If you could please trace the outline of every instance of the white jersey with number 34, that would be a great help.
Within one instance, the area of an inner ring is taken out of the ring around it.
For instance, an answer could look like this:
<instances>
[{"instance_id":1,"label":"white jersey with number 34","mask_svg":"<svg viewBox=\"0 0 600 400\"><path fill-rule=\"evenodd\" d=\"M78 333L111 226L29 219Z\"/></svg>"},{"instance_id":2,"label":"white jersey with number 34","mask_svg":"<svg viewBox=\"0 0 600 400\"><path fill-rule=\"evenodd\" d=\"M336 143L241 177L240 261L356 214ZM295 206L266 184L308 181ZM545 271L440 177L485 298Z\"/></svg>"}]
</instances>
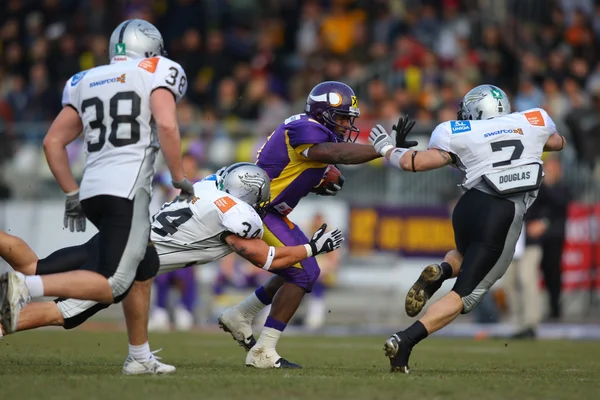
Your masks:
<instances>
[{"instance_id":1,"label":"white jersey with number 34","mask_svg":"<svg viewBox=\"0 0 600 400\"><path fill-rule=\"evenodd\" d=\"M194 188L196 198L189 203L185 201L167 203L154 215L152 224L151 239L155 246L160 260L160 274L192 264L203 264L217 260L231 253L231 249L224 239L225 235L232 234L245 238L262 238L263 234L262 220L255 210L248 204L218 189L214 180L195 183Z\"/></svg>"},{"instance_id":2,"label":"white jersey with number 34","mask_svg":"<svg viewBox=\"0 0 600 400\"><path fill-rule=\"evenodd\" d=\"M432 134L429 145L429 149L439 149L454 154L458 159L457 167L465 174L464 189L471 189L480 182L483 175L503 171L507 169L537 162L541 164L541 158L544 146L550 136L556 132L555 124L545 110L538 108L529 110L487 120L450 121L438 125Z\"/></svg>"},{"instance_id":3,"label":"white jersey with number 34","mask_svg":"<svg viewBox=\"0 0 600 400\"><path fill-rule=\"evenodd\" d=\"M80 190L80 200L99 195L108 195L132 199L138 188L144 188L150 193L154 170L155 155L158 148L157 134L150 107L150 97L154 89L164 88L172 92L177 102L187 91L187 79L180 65L167 58L161 57L149 58L117 62L80 72L69 79L64 88L62 102L63 106L70 106L77 111L82 121L84 134L86 159Z\"/></svg>"}]
</instances>

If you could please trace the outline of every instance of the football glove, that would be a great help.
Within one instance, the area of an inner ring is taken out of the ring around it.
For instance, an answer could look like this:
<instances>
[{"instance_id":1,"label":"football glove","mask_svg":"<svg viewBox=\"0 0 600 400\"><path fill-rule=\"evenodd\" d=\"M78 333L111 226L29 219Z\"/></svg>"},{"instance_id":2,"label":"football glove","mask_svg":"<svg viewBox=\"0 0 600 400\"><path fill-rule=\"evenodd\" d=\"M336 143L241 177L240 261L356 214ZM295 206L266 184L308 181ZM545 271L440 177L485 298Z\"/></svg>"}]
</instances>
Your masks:
<instances>
[{"instance_id":1,"label":"football glove","mask_svg":"<svg viewBox=\"0 0 600 400\"><path fill-rule=\"evenodd\" d=\"M66 198L65 205L64 221L63 221L65 230L67 227L72 232L76 231L79 232L84 232L86 228L86 217L81 206L79 198L79 190L69 193Z\"/></svg>"},{"instance_id":2,"label":"football glove","mask_svg":"<svg viewBox=\"0 0 600 400\"><path fill-rule=\"evenodd\" d=\"M386 153L391 149L394 148L393 139L387 132L382 125L378 124L371 130L369 138L370 143L374 146L375 150L383 156L385 157Z\"/></svg>"},{"instance_id":3,"label":"football glove","mask_svg":"<svg viewBox=\"0 0 600 400\"><path fill-rule=\"evenodd\" d=\"M330 182L327 185L318 187L314 192L318 195L325 196L335 196L341 191L345 181L345 178L340 174L338 183ZM330 167L328 166L323 175L326 176Z\"/></svg>"},{"instance_id":4,"label":"football glove","mask_svg":"<svg viewBox=\"0 0 600 400\"><path fill-rule=\"evenodd\" d=\"M323 224L317 231L315 231L310 242L306 245L307 247L308 257L310 257L331 252L341 247L341 244L344 240L342 233L338 228L332 231L326 232L327 224Z\"/></svg>"},{"instance_id":5,"label":"football glove","mask_svg":"<svg viewBox=\"0 0 600 400\"><path fill-rule=\"evenodd\" d=\"M179 201L187 201L191 200L194 196L194 190L193 185L188 179L184 177L181 181L176 181L172 180L172 184L174 188L182 190L177 197Z\"/></svg>"},{"instance_id":6,"label":"football glove","mask_svg":"<svg viewBox=\"0 0 600 400\"><path fill-rule=\"evenodd\" d=\"M413 147L418 145L418 141L407 141L406 138L408 134L415 125L415 121L410 119L407 115L399 118L398 123L392 127L393 133L396 139L396 147L401 148L408 148Z\"/></svg>"}]
</instances>

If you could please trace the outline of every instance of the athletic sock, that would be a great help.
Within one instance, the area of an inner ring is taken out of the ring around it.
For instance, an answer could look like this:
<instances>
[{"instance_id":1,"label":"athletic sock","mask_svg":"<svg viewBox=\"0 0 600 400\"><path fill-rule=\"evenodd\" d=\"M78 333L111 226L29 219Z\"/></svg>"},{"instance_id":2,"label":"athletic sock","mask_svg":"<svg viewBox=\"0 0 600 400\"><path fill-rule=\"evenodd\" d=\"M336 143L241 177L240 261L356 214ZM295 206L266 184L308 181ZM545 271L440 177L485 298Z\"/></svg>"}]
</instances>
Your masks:
<instances>
[{"instance_id":1,"label":"athletic sock","mask_svg":"<svg viewBox=\"0 0 600 400\"><path fill-rule=\"evenodd\" d=\"M445 262L442 262L440 265L442 272L441 276L441 280L443 281L452 277L453 271L452 267L449 263Z\"/></svg>"},{"instance_id":2,"label":"athletic sock","mask_svg":"<svg viewBox=\"0 0 600 400\"><path fill-rule=\"evenodd\" d=\"M44 296L44 289L43 282L41 276L37 275L31 276L25 276L25 284L27 287L32 298L36 298Z\"/></svg>"},{"instance_id":3,"label":"athletic sock","mask_svg":"<svg viewBox=\"0 0 600 400\"><path fill-rule=\"evenodd\" d=\"M407 343L411 348L429 335L424 325L419 321L417 321L409 327L403 331L402 331L396 333L402 338L407 338Z\"/></svg>"},{"instance_id":4,"label":"athletic sock","mask_svg":"<svg viewBox=\"0 0 600 400\"><path fill-rule=\"evenodd\" d=\"M129 344L129 353L136 361L141 362L145 362L149 360L155 356L150 352L150 347L148 342L141 345L133 345Z\"/></svg>"},{"instance_id":5,"label":"athletic sock","mask_svg":"<svg viewBox=\"0 0 600 400\"><path fill-rule=\"evenodd\" d=\"M286 324L280 321L276 320L271 317L267 317L264 327L258 340L256 345L259 349L261 347L275 350L278 341L283 331L286 327Z\"/></svg>"},{"instance_id":6,"label":"athletic sock","mask_svg":"<svg viewBox=\"0 0 600 400\"><path fill-rule=\"evenodd\" d=\"M242 314L245 318L249 320L253 320L256 315L265 307L270 304L271 304L271 300L262 286L250 295L239 304L236 307Z\"/></svg>"}]
</instances>

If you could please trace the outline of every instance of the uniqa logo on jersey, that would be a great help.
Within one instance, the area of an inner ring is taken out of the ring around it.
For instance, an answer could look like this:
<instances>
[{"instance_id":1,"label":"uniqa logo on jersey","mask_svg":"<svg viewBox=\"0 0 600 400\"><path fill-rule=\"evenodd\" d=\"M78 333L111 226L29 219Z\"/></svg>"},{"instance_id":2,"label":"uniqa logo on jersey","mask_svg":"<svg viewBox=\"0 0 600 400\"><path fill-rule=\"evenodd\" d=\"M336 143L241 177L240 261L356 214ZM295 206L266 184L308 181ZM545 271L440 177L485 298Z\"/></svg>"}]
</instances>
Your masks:
<instances>
[{"instance_id":1,"label":"uniqa logo on jersey","mask_svg":"<svg viewBox=\"0 0 600 400\"><path fill-rule=\"evenodd\" d=\"M471 126L470 121L450 121L451 130L452 134L454 134L466 132L471 131Z\"/></svg>"},{"instance_id":2,"label":"uniqa logo on jersey","mask_svg":"<svg viewBox=\"0 0 600 400\"><path fill-rule=\"evenodd\" d=\"M71 87L73 87L75 86L81 81L88 71L86 70L87 71L82 71L76 74L72 77L71 83Z\"/></svg>"}]
</instances>

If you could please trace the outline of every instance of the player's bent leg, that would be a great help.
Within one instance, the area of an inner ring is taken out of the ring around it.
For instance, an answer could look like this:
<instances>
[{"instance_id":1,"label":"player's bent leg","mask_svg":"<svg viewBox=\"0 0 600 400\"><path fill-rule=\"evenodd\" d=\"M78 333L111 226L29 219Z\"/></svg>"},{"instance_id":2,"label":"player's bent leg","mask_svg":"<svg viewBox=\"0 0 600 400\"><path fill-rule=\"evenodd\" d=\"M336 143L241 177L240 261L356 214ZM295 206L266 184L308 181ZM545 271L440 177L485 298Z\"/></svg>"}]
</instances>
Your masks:
<instances>
[{"instance_id":1,"label":"player's bent leg","mask_svg":"<svg viewBox=\"0 0 600 400\"><path fill-rule=\"evenodd\" d=\"M63 326L64 320L55 302L51 301L46 302L36 302L27 304L21 311L18 320L18 325L16 331L13 333L49 326ZM0 328L0 336L8 334L4 330Z\"/></svg>"},{"instance_id":2,"label":"player's bent leg","mask_svg":"<svg viewBox=\"0 0 600 400\"><path fill-rule=\"evenodd\" d=\"M26 275L31 275L35 274L36 266L38 258L34 251L30 248L28 244L20 238L9 234L0 230L0 257L4 259L13 269Z\"/></svg>"},{"instance_id":3,"label":"player's bent leg","mask_svg":"<svg viewBox=\"0 0 600 400\"><path fill-rule=\"evenodd\" d=\"M107 266L111 273L108 280L114 299L122 296L131 286L135 278L138 267L144 258L149 241L150 234L149 207L150 197L147 191L141 188L136 191L133 201L133 207L132 214L129 214L130 220L130 227L127 233L125 245L121 252L114 252L120 257L115 271L112 267L114 259L101 253L99 261L100 266ZM111 214L110 220L106 221L108 226L119 226L120 223L119 218L123 217L116 213ZM101 243L104 242L109 246L118 240L114 237L103 240L102 235L105 233L110 234L110 229L100 230L101 238ZM122 214L128 214L128 212L124 209Z\"/></svg>"},{"instance_id":4,"label":"player's bent leg","mask_svg":"<svg viewBox=\"0 0 600 400\"><path fill-rule=\"evenodd\" d=\"M248 353L246 359L246 365L261 368L301 368L299 364L292 363L279 356L276 350L276 345L287 324L296 311L306 293L310 293L320 274L320 270L315 258L311 257L303 261L298 265L291 266L275 273L286 280L284 284L277 292L273 300L271 310L257 343ZM297 226L287 219L274 214L267 214L264 220L265 232L263 239L270 245L279 246L298 245L308 242L308 238L304 234Z\"/></svg>"},{"instance_id":5,"label":"player's bent leg","mask_svg":"<svg viewBox=\"0 0 600 400\"><path fill-rule=\"evenodd\" d=\"M229 308L224 311L218 319L219 326L226 332L230 333L240 346L249 351L256 343L252 330L252 322L254 318L263 308L272 303L272 299L285 282L284 279L278 276L273 276L267 283L257 289L243 301L237 305Z\"/></svg>"},{"instance_id":6,"label":"player's bent leg","mask_svg":"<svg viewBox=\"0 0 600 400\"><path fill-rule=\"evenodd\" d=\"M420 313L428 301L439 289L445 280L452 278L457 276L461 266L463 257L457 250L451 250L446 255L442 264L432 264L425 267L418 279L408 291L405 301L405 311L411 318Z\"/></svg>"}]
</instances>

